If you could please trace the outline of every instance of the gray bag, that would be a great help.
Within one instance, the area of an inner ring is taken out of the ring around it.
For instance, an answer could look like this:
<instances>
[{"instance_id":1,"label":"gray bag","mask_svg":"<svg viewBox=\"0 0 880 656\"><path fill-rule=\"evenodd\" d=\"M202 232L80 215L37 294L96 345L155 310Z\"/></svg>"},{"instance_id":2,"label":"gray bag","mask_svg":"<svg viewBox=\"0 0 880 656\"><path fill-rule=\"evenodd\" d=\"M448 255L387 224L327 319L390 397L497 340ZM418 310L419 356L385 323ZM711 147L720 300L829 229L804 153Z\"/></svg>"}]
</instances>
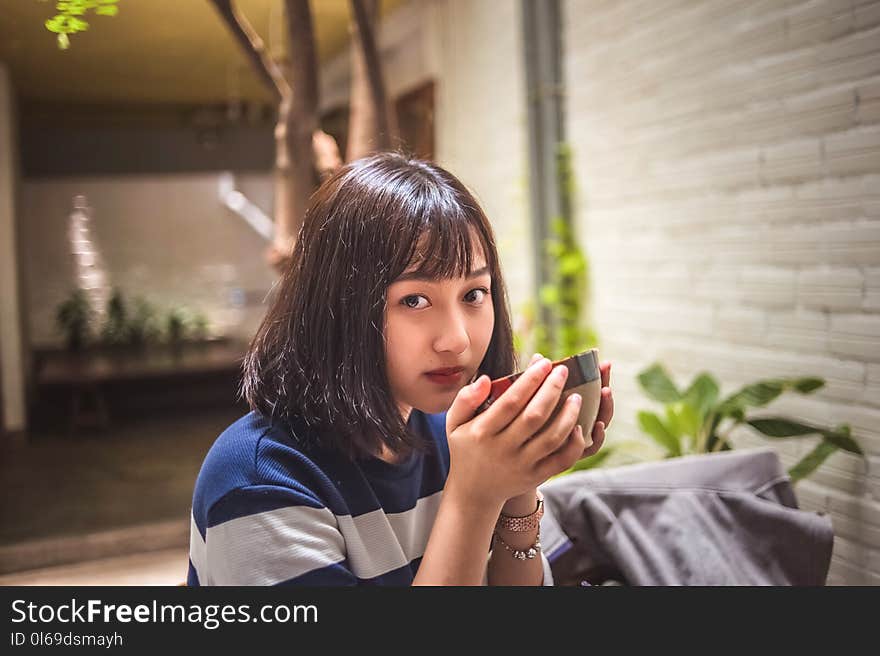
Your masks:
<instances>
[{"instance_id":1,"label":"gray bag","mask_svg":"<svg viewBox=\"0 0 880 656\"><path fill-rule=\"evenodd\" d=\"M541 541L557 585L617 584L638 585L825 585L833 543L832 521L825 515L800 510L789 479L775 451L767 447L677 458L662 461L576 472L551 481L540 487L545 497L545 514L541 524Z\"/></svg>"}]
</instances>

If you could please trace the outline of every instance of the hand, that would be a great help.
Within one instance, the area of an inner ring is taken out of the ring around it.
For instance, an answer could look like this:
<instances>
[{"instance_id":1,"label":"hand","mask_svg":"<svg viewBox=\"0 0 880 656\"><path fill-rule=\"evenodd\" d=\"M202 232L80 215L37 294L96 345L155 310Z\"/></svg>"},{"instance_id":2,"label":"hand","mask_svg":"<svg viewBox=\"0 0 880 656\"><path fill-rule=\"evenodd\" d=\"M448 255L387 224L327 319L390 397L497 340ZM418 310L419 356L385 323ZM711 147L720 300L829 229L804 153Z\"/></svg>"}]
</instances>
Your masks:
<instances>
[{"instance_id":1,"label":"hand","mask_svg":"<svg viewBox=\"0 0 880 656\"><path fill-rule=\"evenodd\" d=\"M489 376L482 376L475 382L461 389L447 412L446 425L451 460L447 488L473 502L497 504L499 508L506 500L524 494L552 476L567 469L582 456L585 446L582 431L575 427L581 403L579 395L571 395L551 422L547 422L558 404L568 373L567 368L560 365L550 374L551 362L545 358L536 360L488 409L475 417L476 408L487 398L490 388Z\"/></svg>"},{"instance_id":2,"label":"hand","mask_svg":"<svg viewBox=\"0 0 880 656\"><path fill-rule=\"evenodd\" d=\"M586 448L583 453L582 457L592 456L599 451L603 444L605 439L605 432L612 419L614 411L614 404L610 382L611 361L607 361L600 364L601 386L601 396L599 409L597 414L597 418L592 431L593 444Z\"/></svg>"},{"instance_id":3,"label":"hand","mask_svg":"<svg viewBox=\"0 0 880 656\"><path fill-rule=\"evenodd\" d=\"M594 455L601 449L605 439L605 431L612 419L614 410L614 405L610 381L611 361L600 362L601 392L600 405L592 431L592 444L584 449L581 458L588 457ZM530 361L529 366L538 361L542 356L536 353Z\"/></svg>"}]
</instances>

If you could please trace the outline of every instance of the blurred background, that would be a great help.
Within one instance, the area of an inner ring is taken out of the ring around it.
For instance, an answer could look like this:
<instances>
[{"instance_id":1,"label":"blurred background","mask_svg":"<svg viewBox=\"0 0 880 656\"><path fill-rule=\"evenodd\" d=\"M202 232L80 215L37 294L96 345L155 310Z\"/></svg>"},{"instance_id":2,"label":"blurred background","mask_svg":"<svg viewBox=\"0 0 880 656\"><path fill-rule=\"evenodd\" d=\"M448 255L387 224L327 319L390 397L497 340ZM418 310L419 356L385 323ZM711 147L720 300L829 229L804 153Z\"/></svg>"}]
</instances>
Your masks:
<instances>
[{"instance_id":1,"label":"blurred background","mask_svg":"<svg viewBox=\"0 0 880 656\"><path fill-rule=\"evenodd\" d=\"M67 3L39 0L1 0L0 28L0 584L177 584L185 579L192 488L203 456L220 431L247 410L236 398L239 363L293 242L309 192L336 166L374 150L398 147L447 167L475 192L495 227L521 357L537 351L559 358L595 345L612 366L616 412L602 457L580 466L605 466L769 444L790 471L801 508L830 515L836 532L829 584L880 585L880 78L880 2L857 0L500 0L99 0Z\"/></svg>"}]
</instances>

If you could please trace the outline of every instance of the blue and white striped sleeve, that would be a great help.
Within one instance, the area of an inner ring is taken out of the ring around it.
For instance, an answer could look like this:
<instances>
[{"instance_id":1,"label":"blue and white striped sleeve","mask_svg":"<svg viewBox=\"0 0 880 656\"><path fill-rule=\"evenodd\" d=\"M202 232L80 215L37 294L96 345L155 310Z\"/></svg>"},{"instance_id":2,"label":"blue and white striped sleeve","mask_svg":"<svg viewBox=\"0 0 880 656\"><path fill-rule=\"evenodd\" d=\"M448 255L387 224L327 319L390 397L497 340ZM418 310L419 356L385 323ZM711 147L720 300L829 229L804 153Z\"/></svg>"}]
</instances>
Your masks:
<instances>
[{"instance_id":1,"label":"blue and white striped sleeve","mask_svg":"<svg viewBox=\"0 0 880 656\"><path fill-rule=\"evenodd\" d=\"M273 485L257 485L233 489L209 507L205 529L194 526L191 538L190 559L200 585L276 585L293 584L323 586L357 584L357 577L351 572L346 558L345 543L335 515L319 501L308 493Z\"/></svg>"}]
</instances>

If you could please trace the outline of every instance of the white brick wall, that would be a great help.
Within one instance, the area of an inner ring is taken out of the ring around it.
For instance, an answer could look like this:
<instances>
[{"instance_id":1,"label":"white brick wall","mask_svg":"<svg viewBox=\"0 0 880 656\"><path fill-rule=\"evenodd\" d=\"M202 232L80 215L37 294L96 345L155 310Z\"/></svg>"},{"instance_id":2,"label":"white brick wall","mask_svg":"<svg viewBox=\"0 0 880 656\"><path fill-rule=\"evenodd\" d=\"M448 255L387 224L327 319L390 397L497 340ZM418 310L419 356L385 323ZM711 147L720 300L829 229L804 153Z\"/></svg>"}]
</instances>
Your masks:
<instances>
[{"instance_id":1,"label":"white brick wall","mask_svg":"<svg viewBox=\"0 0 880 656\"><path fill-rule=\"evenodd\" d=\"M880 2L840 0L767 0L762 2L647 0L629 2L568 0L564 4L568 135L574 150L580 201L579 228L591 261L593 313L597 320L603 356L615 361L614 383L617 411L610 439L629 439L636 430L634 413L649 404L636 387L634 374L655 359L663 360L682 383L703 369L719 376L725 393L760 377L823 375L827 386L811 396L782 396L768 411L826 424L849 423L868 454L868 461L843 453L836 454L796 490L804 508L831 513L836 539L829 583L880 585L880 126ZM814 442L775 443L787 467L810 450ZM760 437L744 429L734 439L743 446L763 443Z\"/></svg>"}]
</instances>

